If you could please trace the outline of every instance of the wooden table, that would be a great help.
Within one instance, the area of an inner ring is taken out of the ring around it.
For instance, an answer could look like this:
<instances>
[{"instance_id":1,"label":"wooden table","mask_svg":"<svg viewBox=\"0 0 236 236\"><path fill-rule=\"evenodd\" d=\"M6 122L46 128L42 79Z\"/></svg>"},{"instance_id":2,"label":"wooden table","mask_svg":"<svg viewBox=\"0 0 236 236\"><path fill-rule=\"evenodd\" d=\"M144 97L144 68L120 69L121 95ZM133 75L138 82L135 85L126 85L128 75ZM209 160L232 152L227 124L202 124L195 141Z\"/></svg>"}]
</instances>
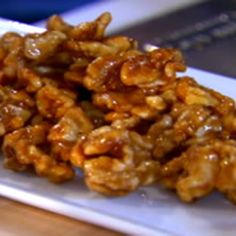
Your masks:
<instances>
[{"instance_id":1,"label":"wooden table","mask_svg":"<svg viewBox=\"0 0 236 236\"><path fill-rule=\"evenodd\" d=\"M0 236L40 236L44 235L57 236L81 236L85 235L108 236L117 236L122 234L100 227L76 220L63 216L49 212L23 204L1 197L0 198Z\"/></svg>"}]
</instances>

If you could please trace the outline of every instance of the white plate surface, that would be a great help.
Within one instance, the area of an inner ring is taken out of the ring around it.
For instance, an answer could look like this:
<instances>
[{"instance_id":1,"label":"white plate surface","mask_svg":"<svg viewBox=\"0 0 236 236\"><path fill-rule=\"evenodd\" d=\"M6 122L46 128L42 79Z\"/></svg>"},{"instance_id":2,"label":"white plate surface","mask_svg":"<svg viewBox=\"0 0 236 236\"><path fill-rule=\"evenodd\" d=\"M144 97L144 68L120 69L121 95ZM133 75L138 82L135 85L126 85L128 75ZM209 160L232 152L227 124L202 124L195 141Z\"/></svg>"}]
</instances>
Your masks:
<instances>
[{"instance_id":1,"label":"white plate surface","mask_svg":"<svg viewBox=\"0 0 236 236\"><path fill-rule=\"evenodd\" d=\"M112 198L106 198L88 190L82 181L82 177L78 175L76 180L62 185L56 185L49 183L44 179L31 175L23 173L14 173L8 170L3 169L2 165L2 161L0 158L0 195L51 211L71 217L100 225L129 234L136 235L148 235L165 236L169 235L196 236L202 235L207 236L236 236L236 207L226 200L219 194L215 193L193 204L185 204L179 201L175 195L157 186L153 186L142 188L126 197ZM200 83L215 89L235 98L236 98L236 80L194 69L188 69L187 74L197 78ZM23 32L34 32L34 28L29 28L17 25L17 30ZM10 30L15 30L15 26Z\"/></svg>"}]
</instances>

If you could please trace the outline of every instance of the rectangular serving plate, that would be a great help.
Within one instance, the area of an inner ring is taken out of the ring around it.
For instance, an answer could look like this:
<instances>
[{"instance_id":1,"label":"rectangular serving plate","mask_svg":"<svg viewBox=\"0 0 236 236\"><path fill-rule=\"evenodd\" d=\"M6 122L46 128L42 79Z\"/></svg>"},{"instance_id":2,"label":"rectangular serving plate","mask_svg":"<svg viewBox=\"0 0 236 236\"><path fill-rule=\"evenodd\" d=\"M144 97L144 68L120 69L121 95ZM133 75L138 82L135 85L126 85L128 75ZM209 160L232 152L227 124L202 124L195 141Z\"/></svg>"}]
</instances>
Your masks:
<instances>
[{"instance_id":1,"label":"rectangular serving plate","mask_svg":"<svg viewBox=\"0 0 236 236\"><path fill-rule=\"evenodd\" d=\"M107 198L91 191L87 188L83 182L82 176L78 174L75 180L62 185L55 185L42 178L26 173L15 173L3 168L2 159L0 157L0 195L15 200L66 216L96 224L131 235L145 235L166 236L170 235L193 236L197 236L201 235L208 236L236 236L236 208L220 194L214 193L207 197L193 204L186 204L181 202L174 193L155 185L141 188L137 191L125 197ZM236 99L236 80L195 69L189 68L185 74L195 78L200 83L223 93ZM0 21L0 34L9 31L13 31L23 33L43 32L43 29L14 22Z\"/></svg>"}]
</instances>

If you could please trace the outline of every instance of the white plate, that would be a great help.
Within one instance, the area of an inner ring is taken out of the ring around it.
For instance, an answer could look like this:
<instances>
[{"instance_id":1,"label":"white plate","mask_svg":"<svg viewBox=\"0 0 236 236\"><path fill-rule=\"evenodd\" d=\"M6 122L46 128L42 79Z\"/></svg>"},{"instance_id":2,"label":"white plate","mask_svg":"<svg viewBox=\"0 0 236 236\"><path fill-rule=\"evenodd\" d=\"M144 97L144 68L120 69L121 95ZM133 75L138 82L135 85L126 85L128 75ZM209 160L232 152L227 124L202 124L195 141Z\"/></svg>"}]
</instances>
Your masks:
<instances>
[{"instance_id":1,"label":"white plate","mask_svg":"<svg viewBox=\"0 0 236 236\"><path fill-rule=\"evenodd\" d=\"M93 223L126 233L136 235L148 235L165 236L169 235L196 236L202 235L207 236L236 236L236 206L234 206L221 195L215 193L193 204L185 204L179 201L176 195L157 186L153 186L142 188L126 197L112 198L106 198L88 190L82 181L82 177L78 175L76 180L62 185L56 185L49 183L44 179L31 175L23 173L15 173L2 168L2 161L0 161L0 195L51 211L71 217ZM187 74L197 78L200 83L215 89L235 98L236 80L193 69L189 69ZM26 26L19 25L10 29L25 32L42 31L42 29L33 28Z\"/></svg>"}]
</instances>

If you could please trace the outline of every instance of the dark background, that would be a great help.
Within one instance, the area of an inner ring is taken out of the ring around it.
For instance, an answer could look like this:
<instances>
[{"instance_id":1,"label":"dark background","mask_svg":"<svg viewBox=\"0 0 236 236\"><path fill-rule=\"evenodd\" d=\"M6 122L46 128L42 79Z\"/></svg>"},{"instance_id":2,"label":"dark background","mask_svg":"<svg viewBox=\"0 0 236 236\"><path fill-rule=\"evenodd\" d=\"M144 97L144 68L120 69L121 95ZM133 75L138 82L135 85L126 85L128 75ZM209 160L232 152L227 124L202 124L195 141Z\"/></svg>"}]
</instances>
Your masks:
<instances>
[{"instance_id":1,"label":"dark background","mask_svg":"<svg viewBox=\"0 0 236 236\"><path fill-rule=\"evenodd\" d=\"M50 15L54 14L58 14L66 11L71 10L77 7L83 6L89 3L102 1L100 0L39 0L6 0L1 3L0 10L0 17L6 18L8 19L17 20L26 23L30 23L38 21L42 19L48 18Z\"/></svg>"}]
</instances>

